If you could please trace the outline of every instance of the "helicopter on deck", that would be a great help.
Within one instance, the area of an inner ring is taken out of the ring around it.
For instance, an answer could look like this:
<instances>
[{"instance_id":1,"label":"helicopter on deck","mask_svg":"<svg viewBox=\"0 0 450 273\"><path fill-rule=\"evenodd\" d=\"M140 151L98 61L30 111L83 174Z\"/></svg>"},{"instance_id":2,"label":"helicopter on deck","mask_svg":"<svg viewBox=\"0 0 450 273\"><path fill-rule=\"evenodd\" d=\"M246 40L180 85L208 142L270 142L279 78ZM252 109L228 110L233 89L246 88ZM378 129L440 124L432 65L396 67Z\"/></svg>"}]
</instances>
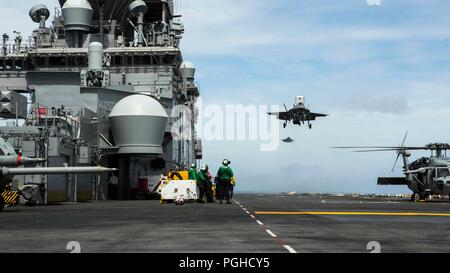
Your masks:
<instances>
[{"instance_id":1,"label":"helicopter on deck","mask_svg":"<svg viewBox=\"0 0 450 273\"><path fill-rule=\"evenodd\" d=\"M383 147L379 146L365 147L336 147L334 148L353 149L359 149L355 152L365 153L363 152L378 152L393 151L397 152L397 157L392 172L395 170L398 161L402 156L403 162L403 169L404 177L378 177L378 185L406 185L413 193L411 196L411 201L421 201L425 200L432 195L446 195L450 197L450 157L447 156L447 151L450 150L450 144L444 143L434 143L426 145L422 147L408 147L404 146L407 137L407 133L401 146L397 147ZM410 151L430 151L430 156L426 157L422 157L411 162L409 160L411 156Z\"/></svg>"}]
</instances>

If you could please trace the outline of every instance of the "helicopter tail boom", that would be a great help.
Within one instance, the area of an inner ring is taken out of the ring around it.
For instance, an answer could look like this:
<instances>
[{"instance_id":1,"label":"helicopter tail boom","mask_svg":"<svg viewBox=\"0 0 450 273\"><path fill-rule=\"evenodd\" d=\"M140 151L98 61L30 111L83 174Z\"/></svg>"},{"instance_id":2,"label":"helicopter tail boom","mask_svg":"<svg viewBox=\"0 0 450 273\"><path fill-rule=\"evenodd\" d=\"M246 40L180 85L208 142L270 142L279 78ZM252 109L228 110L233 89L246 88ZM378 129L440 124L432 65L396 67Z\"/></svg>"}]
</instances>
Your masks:
<instances>
[{"instance_id":1,"label":"helicopter tail boom","mask_svg":"<svg viewBox=\"0 0 450 273\"><path fill-rule=\"evenodd\" d=\"M379 178L378 179L378 185L407 185L407 181L406 181L405 177L381 177Z\"/></svg>"}]
</instances>

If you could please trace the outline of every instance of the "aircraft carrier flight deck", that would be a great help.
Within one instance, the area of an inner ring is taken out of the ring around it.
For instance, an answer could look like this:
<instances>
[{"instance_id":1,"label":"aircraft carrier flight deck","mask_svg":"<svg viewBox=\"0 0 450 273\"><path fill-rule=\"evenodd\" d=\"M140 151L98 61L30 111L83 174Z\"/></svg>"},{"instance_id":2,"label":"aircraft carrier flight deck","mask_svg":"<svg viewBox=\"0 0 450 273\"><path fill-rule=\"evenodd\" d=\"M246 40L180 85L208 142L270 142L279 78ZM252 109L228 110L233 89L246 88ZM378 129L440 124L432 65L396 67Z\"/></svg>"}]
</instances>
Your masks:
<instances>
[{"instance_id":1,"label":"aircraft carrier flight deck","mask_svg":"<svg viewBox=\"0 0 450 273\"><path fill-rule=\"evenodd\" d=\"M447 252L450 241L448 201L430 201L416 204L402 199L304 196L239 194L232 205L204 204L190 203L180 207L172 204L161 205L158 201L112 201L56 204L48 207L15 207L6 209L2 215L1 252L10 252L68 253L67 246L69 242L78 242L83 253L218 253L368 253L374 251L388 253Z\"/></svg>"},{"instance_id":2,"label":"aircraft carrier flight deck","mask_svg":"<svg viewBox=\"0 0 450 273\"><path fill-rule=\"evenodd\" d=\"M449 142L450 92L449 1L363 0L337 1L125 0L58 0L0 1L0 103L0 253L140 253L225 254L287 254L295 268L304 265L294 253L450 253L450 146ZM110 264L173 265L148 254L150 259L127 262L112 259ZM33 263L20 257L20 263L2 259L13 266L37 264L51 267L51 263ZM405 195L366 195L357 193L404 191ZM276 261L266 257L272 263L271 272L275 272ZM339 192L356 194L320 194Z\"/></svg>"}]
</instances>

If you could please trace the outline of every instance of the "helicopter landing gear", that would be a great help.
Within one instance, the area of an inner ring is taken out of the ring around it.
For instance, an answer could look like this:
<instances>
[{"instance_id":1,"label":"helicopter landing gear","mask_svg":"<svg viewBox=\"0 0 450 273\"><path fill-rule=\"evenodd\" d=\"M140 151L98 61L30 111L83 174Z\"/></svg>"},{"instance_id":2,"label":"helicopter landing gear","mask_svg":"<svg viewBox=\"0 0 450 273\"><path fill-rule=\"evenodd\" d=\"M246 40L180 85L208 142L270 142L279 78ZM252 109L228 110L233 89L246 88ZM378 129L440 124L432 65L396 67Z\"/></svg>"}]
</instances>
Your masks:
<instances>
[{"instance_id":1,"label":"helicopter landing gear","mask_svg":"<svg viewBox=\"0 0 450 273\"><path fill-rule=\"evenodd\" d=\"M283 126L283 128L286 128L287 127L287 123L284 123Z\"/></svg>"},{"instance_id":2,"label":"helicopter landing gear","mask_svg":"<svg viewBox=\"0 0 450 273\"><path fill-rule=\"evenodd\" d=\"M411 199L412 202L421 202L426 201L427 197L428 199L429 194L427 192L423 192L421 193L416 193L412 194Z\"/></svg>"}]
</instances>

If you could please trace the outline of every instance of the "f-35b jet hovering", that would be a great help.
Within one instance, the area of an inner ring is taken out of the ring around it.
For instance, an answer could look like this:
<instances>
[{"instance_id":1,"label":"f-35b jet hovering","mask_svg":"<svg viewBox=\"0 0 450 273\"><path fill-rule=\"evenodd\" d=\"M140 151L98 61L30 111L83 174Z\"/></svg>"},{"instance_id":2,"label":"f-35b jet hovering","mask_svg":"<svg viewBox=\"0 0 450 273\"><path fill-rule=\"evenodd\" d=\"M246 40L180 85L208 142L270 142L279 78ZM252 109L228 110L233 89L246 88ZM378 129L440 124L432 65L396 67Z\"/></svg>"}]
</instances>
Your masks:
<instances>
[{"instance_id":1,"label":"f-35b jet hovering","mask_svg":"<svg viewBox=\"0 0 450 273\"><path fill-rule=\"evenodd\" d=\"M285 112L281 112L267 113L270 115L275 115L280 120L284 121L283 128L286 128L288 124L292 121L294 125L300 125L298 126L304 125L307 121L309 129L312 129L311 121L315 121L319 117L325 117L329 115L325 114L322 114L311 112L312 111L305 106L305 96L297 96L295 99L295 103L292 109L288 110L285 104L284 106L286 111Z\"/></svg>"}]
</instances>

